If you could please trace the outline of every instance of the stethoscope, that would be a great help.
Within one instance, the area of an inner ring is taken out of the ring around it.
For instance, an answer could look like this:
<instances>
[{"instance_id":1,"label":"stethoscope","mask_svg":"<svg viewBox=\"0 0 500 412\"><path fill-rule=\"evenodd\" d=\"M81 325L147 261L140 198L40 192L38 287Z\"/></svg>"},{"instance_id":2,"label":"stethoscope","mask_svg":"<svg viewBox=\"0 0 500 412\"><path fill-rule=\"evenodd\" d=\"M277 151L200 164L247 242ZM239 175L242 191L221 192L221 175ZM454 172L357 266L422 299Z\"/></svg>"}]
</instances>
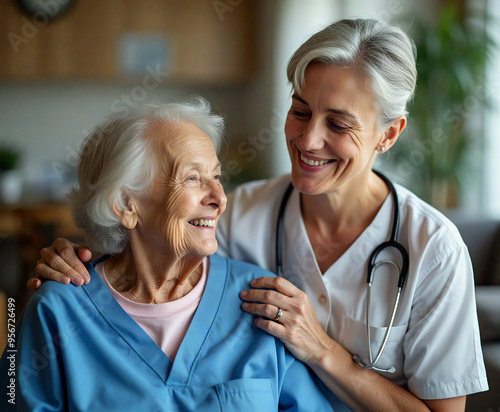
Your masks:
<instances>
[{"instance_id":1,"label":"stethoscope","mask_svg":"<svg viewBox=\"0 0 500 412\"><path fill-rule=\"evenodd\" d=\"M399 206L398 197L394 186L390 180L380 172L373 170L387 185L393 197L394 209L393 219L390 239L376 247L371 256L368 265L368 272L367 276L368 290L366 306L366 323L367 347L369 358L369 364L363 363L357 354L352 357L359 365L366 369L374 370L378 372L393 373L396 371L394 366L384 369L376 366L384 350L391 332L399 304L400 297L405 280L408 272L409 264L409 258L408 253L404 246L397 241L399 226ZM370 313L371 289L375 272L378 268L384 264L388 264L393 266L399 271L398 288L389 323L379 350L374 358L371 350ZM284 194L280 205L276 229L276 273L282 277L283 225L284 227L284 215L287 204L293 189L293 184L290 183ZM402 263L401 267L394 261L389 259L377 261L378 256L384 249L393 248L400 252Z\"/></svg>"}]
</instances>

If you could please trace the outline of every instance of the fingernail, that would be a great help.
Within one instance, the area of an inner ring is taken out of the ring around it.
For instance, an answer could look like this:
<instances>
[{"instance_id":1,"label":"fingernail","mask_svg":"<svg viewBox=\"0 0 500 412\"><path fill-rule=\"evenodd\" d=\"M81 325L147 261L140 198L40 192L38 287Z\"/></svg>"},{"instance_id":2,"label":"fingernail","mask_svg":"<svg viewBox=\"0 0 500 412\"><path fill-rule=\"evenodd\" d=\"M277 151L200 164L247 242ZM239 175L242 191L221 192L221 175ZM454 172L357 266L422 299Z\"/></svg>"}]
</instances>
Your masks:
<instances>
[{"instance_id":1,"label":"fingernail","mask_svg":"<svg viewBox=\"0 0 500 412\"><path fill-rule=\"evenodd\" d=\"M246 297L248 293L247 291L242 291L240 294L241 297Z\"/></svg>"},{"instance_id":2,"label":"fingernail","mask_svg":"<svg viewBox=\"0 0 500 412\"><path fill-rule=\"evenodd\" d=\"M255 285L256 281L256 279L253 279L250 283L251 286Z\"/></svg>"},{"instance_id":3,"label":"fingernail","mask_svg":"<svg viewBox=\"0 0 500 412\"><path fill-rule=\"evenodd\" d=\"M241 305L242 309L246 310L247 308L248 310L249 305L248 303L244 303Z\"/></svg>"},{"instance_id":4,"label":"fingernail","mask_svg":"<svg viewBox=\"0 0 500 412\"><path fill-rule=\"evenodd\" d=\"M83 279L84 278L78 277L74 279L73 283L77 286L79 286L83 285L84 281Z\"/></svg>"},{"instance_id":5,"label":"fingernail","mask_svg":"<svg viewBox=\"0 0 500 412\"><path fill-rule=\"evenodd\" d=\"M62 276L60 279L61 283L67 284L70 283L71 279L70 278L66 276Z\"/></svg>"}]
</instances>

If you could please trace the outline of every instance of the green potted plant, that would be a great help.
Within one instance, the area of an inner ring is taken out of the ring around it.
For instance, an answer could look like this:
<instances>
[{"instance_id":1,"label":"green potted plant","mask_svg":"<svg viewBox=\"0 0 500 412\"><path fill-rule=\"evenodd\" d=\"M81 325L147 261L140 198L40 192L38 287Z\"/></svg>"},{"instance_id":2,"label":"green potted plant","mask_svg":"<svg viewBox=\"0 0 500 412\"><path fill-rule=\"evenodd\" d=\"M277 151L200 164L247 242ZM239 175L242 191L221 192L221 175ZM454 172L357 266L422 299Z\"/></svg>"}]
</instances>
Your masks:
<instances>
[{"instance_id":1,"label":"green potted plant","mask_svg":"<svg viewBox=\"0 0 500 412\"><path fill-rule=\"evenodd\" d=\"M460 189L460 173L467 168L465 155L471 144L481 133L477 125L473 126L469 121L488 103L484 77L490 49L495 45L485 32L486 16L466 14L465 9L455 2L446 2L443 6L435 22L413 19L410 33L416 44L418 76L415 98L409 110L410 114L408 132L401 142L392 149L390 161L395 169L410 188L427 201L439 208L444 208L457 206L457 195Z\"/></svg>"},{"instance_id":2,"label":"green potted plant","mask_svg":"<svg viewBox=\"0 0 500 412\"><path fill-rule=\"evenodd\" d=\"M21 152L12 146L6 145L0 145L0 200L2 203L11 204L16 203L20 200L22 193L22 179L18 168L21 156Z\"/></svg>"}]
</instances>

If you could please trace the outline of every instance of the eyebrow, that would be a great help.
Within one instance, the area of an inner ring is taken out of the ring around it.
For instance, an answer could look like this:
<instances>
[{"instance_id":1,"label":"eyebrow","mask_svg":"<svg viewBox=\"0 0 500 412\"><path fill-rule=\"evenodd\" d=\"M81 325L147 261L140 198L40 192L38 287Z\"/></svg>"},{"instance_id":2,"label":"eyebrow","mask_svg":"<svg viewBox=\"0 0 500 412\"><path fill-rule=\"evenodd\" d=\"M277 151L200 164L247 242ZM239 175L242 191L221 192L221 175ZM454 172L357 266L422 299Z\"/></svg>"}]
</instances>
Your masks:
<instances>
[{"instance_id":1,"label":"eyebrow","mask_svg":"<svg viewBox=\"0 0 500 412\"><path fill-rule=\"evenodd\" d=\"M337 109L329 108L325 110L330 113L338 114L346 116L351 118L357 121L359 121L358 117L346 111ZM305 105L309 107L309 104L302 98L296 93L292 94L292 98L297 100Z\"/></svg>"}]
</instances>

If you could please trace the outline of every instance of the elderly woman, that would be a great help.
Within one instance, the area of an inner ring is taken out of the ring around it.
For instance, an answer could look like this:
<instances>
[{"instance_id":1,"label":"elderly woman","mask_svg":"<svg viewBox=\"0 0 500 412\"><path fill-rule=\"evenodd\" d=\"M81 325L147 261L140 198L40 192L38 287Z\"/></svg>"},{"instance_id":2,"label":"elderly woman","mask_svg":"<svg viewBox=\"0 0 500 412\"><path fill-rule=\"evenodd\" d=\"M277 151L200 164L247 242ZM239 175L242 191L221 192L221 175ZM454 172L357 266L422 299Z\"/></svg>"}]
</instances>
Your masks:
<instances>
[{"instance_id":1,"label":"elderly woman","mask_svg":"<svg viewBox=\"0 0 500 412\"><path fill-rule=\"evenodd\" d=\"M417 77L413 42L398 28L373 20L341 20L315 34L298 49L289 62L287 74L293 88L293 102L286 121L285 131L292 168L292 174L268 181L245 184L232 194L218 231L219 253L281 272L283 277L264 277L251 282L253 289L242 291L243 309L257 316L255 322L258 327L281 339L294 354L309 365L327 386L353 410L463 411L467 394L487 390L475 305L473 275L468 252L457 230L448 219L401 186L392 184L372 168L376 155L391 149L406 126L407 106L413 95ZM68 242L60 240L43 252L36 272L43 277L80 279L87 276ZM86 250L78 250L81 258L88 258ZM65 253L66 264L56 254ZM367 283L367 271L370 275L370 289Z\"/></svg>"},{"instance_id":2,"label":"elderly woman","mask_svg":"<svg viewBox=\"0 0 500 412\"><path fill-rule=\"evenodd\" d=\"M93 281L82 288L68 288L56 282L46 282L29 302L18 326L15 340L17 384L15 403L21 410L67 410L220 411L331 410L329 403L318 388L305 365L294 359L279 340L253 326L251 315L242 311L238 294L252 279L269 273L255 266L211 255L218 249L214 231L226 206L226 197L219 181L220 167L213 142L220 138L223 126L222 118L210 114L208 105L201 99L195 104L172 104L161 107L148 106L134 110L126 116L116 115L107 119L90 134L82 150L79 166L79 184L70 195L76 222L84 231L93 250L106 254L88 266ZM2 389L7 387L11 352L5 351L1 365ZM4 399L1 410L15 407Z\"/></svg>"}]
</instances>

